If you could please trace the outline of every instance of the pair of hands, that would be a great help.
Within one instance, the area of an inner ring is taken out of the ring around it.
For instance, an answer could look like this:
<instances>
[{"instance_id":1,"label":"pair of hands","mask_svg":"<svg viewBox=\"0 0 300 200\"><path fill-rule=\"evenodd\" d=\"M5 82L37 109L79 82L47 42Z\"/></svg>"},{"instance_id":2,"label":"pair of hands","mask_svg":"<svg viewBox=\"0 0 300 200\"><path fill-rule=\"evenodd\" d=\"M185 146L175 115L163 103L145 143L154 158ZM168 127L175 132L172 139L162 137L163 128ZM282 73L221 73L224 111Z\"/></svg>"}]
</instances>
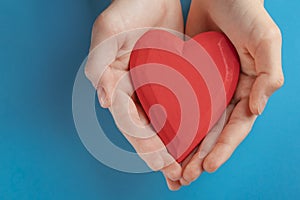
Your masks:
<instances>
[{"instance_id":1,"label":"pair of hands","mask_svg":"<svg viewBox=\"0 0 300 200\"><path fill-rule=\"evenodd\" d=\"M192 0L186 27L184 27L180 0L133 0L129 1L121 0L115 0L95 21L92 34L91 49L85 72L97 90L101 106L110 109L118 127L127 139L150 168L156 171L161 170L165 177L170 190L177 190L183 185L188 185L199 177L203 171L214 172L230 157L236 148L240 144L250 131L258 115L262 114L269 97L279 88L283 85L284 79L281 64L281 32L263 6L263 0ZM163 143L155 133L148 137L141 137L141 130L150 133L154 131L148 126L144 126L144 129L135 129L126 119L130 119L142 126L149 123L137 100L128 77L120 88L118 81L128 74L128 66L130 53L135 43L143 33L142 29L139 33L118 34L131 30L145 27L154 27L171 29L192 36L205 31L222 31L227 35L237 49L241 63L241 73L237 89L232 102L228 107L224 114L227 120L225 126L221 123L217 123L196 150L189 155L181 164L177 163L167 151ZM123 102L129 102L129 109L127 104Z\"/></svg>"}]
</instances>

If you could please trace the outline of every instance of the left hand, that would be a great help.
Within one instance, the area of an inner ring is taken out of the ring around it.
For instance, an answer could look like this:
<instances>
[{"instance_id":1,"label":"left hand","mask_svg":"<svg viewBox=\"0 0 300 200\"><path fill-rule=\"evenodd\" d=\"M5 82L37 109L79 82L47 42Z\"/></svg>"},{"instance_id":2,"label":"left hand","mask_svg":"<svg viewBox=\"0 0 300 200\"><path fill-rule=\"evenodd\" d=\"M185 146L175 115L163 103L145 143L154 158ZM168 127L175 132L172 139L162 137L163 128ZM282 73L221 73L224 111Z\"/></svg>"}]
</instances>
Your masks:
<instances>
[{"instance_id":1,"label":"left hand","mask_svg":"<svg viewBox=\"0 0 300 200\"><path fill-rule=\"evenodd\" d=\"M193 0L187 23L186 34L192 37L200 32L211 31L222 31L227 35L234 45L238 52L241 63L241 73L238 85L232 102L228 107L227 117L229 118L227 123L222 131L217 131L220 125L217 124L202 142L197 151L184 161L183 168L183 175L180 181L181 185L187 185L198 178L203 171L212 172L216 171L222 164L228 160L236 148L241 143L251 130L254 123L258 115L262 113L270 96L283 85L284 79L281 63L281 50L282 42L280 30L264 8L263 4L263 0Z\"/></svg>"}]
</instances>

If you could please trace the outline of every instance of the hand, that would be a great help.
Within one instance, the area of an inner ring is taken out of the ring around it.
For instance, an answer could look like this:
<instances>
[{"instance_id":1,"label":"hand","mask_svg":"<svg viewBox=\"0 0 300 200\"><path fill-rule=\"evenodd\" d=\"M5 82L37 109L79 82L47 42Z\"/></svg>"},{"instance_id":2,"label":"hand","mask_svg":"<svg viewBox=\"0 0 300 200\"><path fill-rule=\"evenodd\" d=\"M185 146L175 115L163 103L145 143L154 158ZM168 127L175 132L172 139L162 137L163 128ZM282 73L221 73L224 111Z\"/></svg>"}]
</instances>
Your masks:
<instances>
[{"instance_id":1,"label":"hand","mask_svg":"<svg viewBox=\"0 0 300 200\"><path fill-rule=\"evenodd\" d=\"M118 127L137 152L150 168L156 171L161 170L166 178L169 188L173 190L180 188L179 180L181 177L182 171L181 167L167 151L164 144L148 124L147 119L133 92L133 88L128 74L128 66L130 53L139 37L146 31L145 27L161 27L174 30L183 33L183 19L179 0L132 0L128 1L122 0L115 0L97 19L94 24L92 35L90 51L85 71L87 76L97 90L99 100L102 107L109 108ZM118 84L121 80L122 84Z\"/></svg>"},{"instance_id":2,"label":"hand","mask_svg":"<svg viewBox=\"0 0 300 200\"><path fill-rule=\"evenodd\" d=\"M182 185L187 185L199 177L203 170L209 172L213 172L219 168L232 154L237 147L249 133L258 115L262 114L270 95L283 85L284 79L281 64L281 47L282 43L280 30L264 8L262 0L193 0L186 28L186 35L193 36L201 32L216 30L224 32L229 38L237 49L241 63L241 75L235 95L229 109L233 106L233 110L228 122L225 126L219 137L214 128L212 131L202 143L196 153L189 158L184 164L183 173L183 177L180 181Z\"/></svg>"}]
</instances>

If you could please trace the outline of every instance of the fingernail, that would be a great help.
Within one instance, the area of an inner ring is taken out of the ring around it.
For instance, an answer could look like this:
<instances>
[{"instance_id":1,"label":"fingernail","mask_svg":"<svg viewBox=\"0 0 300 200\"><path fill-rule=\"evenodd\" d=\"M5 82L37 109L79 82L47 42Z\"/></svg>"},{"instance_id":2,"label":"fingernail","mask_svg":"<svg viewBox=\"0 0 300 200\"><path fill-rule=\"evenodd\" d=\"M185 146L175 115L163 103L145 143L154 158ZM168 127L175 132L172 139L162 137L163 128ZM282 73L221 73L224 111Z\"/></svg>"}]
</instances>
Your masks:
<instances>
[{"instance_id":1,"label":"fingernail","mask_svg":"<svg viewBox=\"0 0 300 200\"><path fill-rule=\"evenodd\" d=\"M100 97L100 103L102 107L104 107L106 103L105 102L105 98L104 97Z\"/></svg>"},{"instance_id":2,"label":"fingernail","mask_svg":"<svg viewBox=\"0 0 300 200\"><path fill-rule=\"evenodd\" d=\"M264 94L260 101L258 111L258 112L260 116L263 112L267 103L268 99Z\"/></svg>"},{"instance_id":3,"label":"fingernail","mask_svg":"<svg viewBox=\"0 0 300 200\"><path fill-rule=\"evenodd\" d=\"M104 89L101 87L100 86L97 90L98 94L98 98L100 103L102 107L105 106L106 102L106 97Z\"/></svg>"},{"instance_id":4,"label":"fingernail","mask_svg":"<svg viewBox=\"0 0 300 200\"><path fill-rule=\"evenodd\" d=\"M208 152L202 151L200 151L199 155L199 159L204 159L206 157L207 153Z\"/></svg>"}]
</instances>

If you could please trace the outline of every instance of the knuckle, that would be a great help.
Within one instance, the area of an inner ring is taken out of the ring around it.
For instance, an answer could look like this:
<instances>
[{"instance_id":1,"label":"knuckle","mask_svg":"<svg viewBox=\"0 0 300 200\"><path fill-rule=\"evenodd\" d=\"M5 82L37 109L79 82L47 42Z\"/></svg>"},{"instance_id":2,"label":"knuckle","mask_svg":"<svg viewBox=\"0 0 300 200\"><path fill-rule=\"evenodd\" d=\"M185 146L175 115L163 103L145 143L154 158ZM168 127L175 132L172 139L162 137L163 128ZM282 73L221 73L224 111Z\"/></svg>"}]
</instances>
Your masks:
<instances>
[{"instance_id":1,"label":"knuckle","mask_svg":"<svg viewBox=\"0 0 300 200\"><path fill-rule=\"evenodd\" d=\"M97 79L94 72L92 68L87 66L87 67L84 68L84 73L88 80L92 83L95 88L97 88L98 84L99 81L95 79Z\"/></svg>"},{"instance_id":2,"label":"knuckle","mask_svg":"<svg viewBox=\"0 0 300 200\"><path fill-rule=\"evenodd\" d=\"M284 84L284 78L283 74L281 75L280 75L276 82L277 87L279 88L283 86Z\"/></svg>"},{"instance_id":3,"label":"knuckle","mask_svg":"<svg viewBox=\"0 0 300 200\"><path fill-rule=\"evenodd\" d=\"M93 24L93 31L96 31L101 30L101 29L106 27L107 25L107 18L105 14L103 13L101 13L96 19Z\"/></svg>"},{"instance_id":4,"label":"knuckle","mask_svg":"<svg viewBox=\"0 0 300 200\"><path fill-rule=\"evenodd\" d=\"M282 35L281 31L278 26L275 25L270 28L266 30L262 36L261 41L264 42L268 42L281 41L282 39Z\"/></svg>"},{"instance_id":5,"label":"knuckle","mask_svg":"<svg viewBox=\"0 0 300 200\"><path fill-rule=\"evenodd\" d=\"M257 41L253 43L256 49L254 54L258 54L259 53L263 50L267 48L273 48L271 47L275 44L278 45L282 43L282 37L280 29L275 25L272 26L264 29L259 36L256 34L254 34L250 37L253 38L249 41Z\"/></svg>"},{"instance_id":6,"label":"knuckle","mask_svg":"<svg viewBox=\"0 0 300 200\"><path fill-rule=\"evenodd\" d=\"M120 25L118 22L118 20L114 19L116 17L111 14L107 13L104 10L104 12L100 14L94 22L92 32L93 34L98 32L101 31L109 36L111 36L120 32Z\"/></svg>"},{"instance_id":7,"label":"knuckle","mask_svg":"<svg viewBox=\"0 0 300 200\"><path fill-rule=\"evenodd\" d=\"M284 77L282 73L281 75L280 75L277 77L272 79L271 86L272 86L274 90L276 90L280 88L284 85Z\"/></svg>"}]
</instances>

